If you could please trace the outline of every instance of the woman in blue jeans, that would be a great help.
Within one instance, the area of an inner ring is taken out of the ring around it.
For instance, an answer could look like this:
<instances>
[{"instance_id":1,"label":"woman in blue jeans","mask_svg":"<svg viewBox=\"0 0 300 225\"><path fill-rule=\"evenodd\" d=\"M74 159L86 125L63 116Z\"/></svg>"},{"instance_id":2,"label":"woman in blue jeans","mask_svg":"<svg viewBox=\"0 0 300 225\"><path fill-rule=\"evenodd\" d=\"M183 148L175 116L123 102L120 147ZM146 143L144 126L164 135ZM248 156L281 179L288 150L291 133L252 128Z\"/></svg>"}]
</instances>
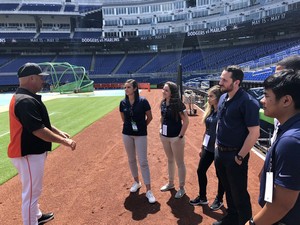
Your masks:
<instances>
[{"instance_id":1,"label":"woman in blue jeans","mask_svg":"<svg viewBox=\"0 0 300 225\"><path fill-rule=\"evenodd\" d=\"M206 194L207 184L207 176L206 174L208 169L214 160L215 142L216 136L217 114L217 108L219 99L222 93L221 94L220 85L216 85L208 90L208 102L207 102L203 118L203 123L205 123L206 130L203 139L203 144L201 149L199 153L200 159L197 171L199 187L199 195L195 199L190 201L190 204L195 205L207 205L208 203ZM221 208L223 204L223 200L224 190L219 180L218 182L218 192L216 197L213 203L210 207L213 211L217 210Z\"/></svg>"}]
</instances>

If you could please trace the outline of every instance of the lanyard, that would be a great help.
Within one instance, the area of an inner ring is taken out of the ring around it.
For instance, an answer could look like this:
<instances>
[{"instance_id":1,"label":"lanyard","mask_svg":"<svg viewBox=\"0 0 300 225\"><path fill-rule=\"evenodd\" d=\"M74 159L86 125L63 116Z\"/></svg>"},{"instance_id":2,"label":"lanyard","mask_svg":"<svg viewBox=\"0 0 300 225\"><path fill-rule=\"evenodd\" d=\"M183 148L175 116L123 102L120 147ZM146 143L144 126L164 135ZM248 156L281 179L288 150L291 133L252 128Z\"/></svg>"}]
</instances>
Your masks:
<instances>
[{"instance_id":1,"label":"lanyard","mask_svg":"<svg viewBox=\"0 0 300 225\"><path fill-rule=\"evenodd\" d=\"M285 129L285 130L283 133L282 130L279 126L276 134L276 138L272 146L272 148L270 154L270 160L268 170L270 172L274 172L274 167L273 167L275 160L275 150L276 146L278 143L279 138L287 131L290 129ZM292 127L292 124L291 125Z\"/></svg>"},{"instance_id":2,"label":"lanyard","mask_svg":"<svg viewBox=\"0 0 300 225\"><path fill-rule=\"evenodd\" d=\"M167 117L168 105L167 107L166 103L165 101L162 105L162 110L163 124L167 124Z\"/></svg>"},{"instance_id":3,"label":"lanyard","mask_svg":"<svg viewBox=\"0 0 300 225\"><path fill-rule=\"evenodd\" d=\"M134 108L135 102L132 104L131 105L128 99L127 101L127 106L129 113L129 117L132 122L133 120L134 112Z\"/></svg>"}]
</instances>

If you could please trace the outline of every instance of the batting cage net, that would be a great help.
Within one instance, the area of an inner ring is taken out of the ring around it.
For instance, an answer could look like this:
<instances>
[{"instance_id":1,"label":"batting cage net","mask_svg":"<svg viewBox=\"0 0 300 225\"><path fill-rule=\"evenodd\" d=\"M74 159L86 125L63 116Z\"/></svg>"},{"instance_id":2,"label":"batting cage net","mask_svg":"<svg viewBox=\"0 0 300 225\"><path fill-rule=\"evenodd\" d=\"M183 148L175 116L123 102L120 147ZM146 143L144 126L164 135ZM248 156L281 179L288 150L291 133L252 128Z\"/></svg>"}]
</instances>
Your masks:
<instances>
[{"instance_id":1,"label":"batting cage net","mask_svg":"<svg viewBox=\"0 0 300 225\"><path fill-rule=\"evenodd\" d=\"M39 64L43 71L48 73L51 75L46 78L46 82L51 92L58 92L62 94L67 93L71 93L94 92L94 81L89 79L88 75L84 67L72 65L66 62L44 62Z\"/></svg>"}]
</instances>

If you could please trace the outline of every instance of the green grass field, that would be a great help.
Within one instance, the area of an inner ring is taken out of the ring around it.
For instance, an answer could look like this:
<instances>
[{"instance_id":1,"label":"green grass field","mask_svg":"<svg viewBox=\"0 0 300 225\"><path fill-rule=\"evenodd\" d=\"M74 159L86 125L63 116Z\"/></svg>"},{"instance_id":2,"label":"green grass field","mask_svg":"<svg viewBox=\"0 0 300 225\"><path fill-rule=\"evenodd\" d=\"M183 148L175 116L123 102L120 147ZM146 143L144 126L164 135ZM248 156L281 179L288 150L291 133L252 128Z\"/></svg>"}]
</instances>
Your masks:
<instances>
[{"instance_id":1,"label":"green grass field","mask_svg":"<svg viewBox=\"0 0 300 225\"><path fill-rule=\"evenodd\" d=\"M62 98L50 100L45 102L45 104L47 107L51 122L55 127L68 133L72 136L78 133L91 124L105 115L110 112L118 106L120 101L124 97L118 96L116 97L91 97L69 98ZM9 131L8 112L0 113L0 185L10 179L18 173L11 163L9 158L7 156L7 148L9 141ZM52 149L58 148L58 144L54 143Z\"/></svg>"}]
</instances>

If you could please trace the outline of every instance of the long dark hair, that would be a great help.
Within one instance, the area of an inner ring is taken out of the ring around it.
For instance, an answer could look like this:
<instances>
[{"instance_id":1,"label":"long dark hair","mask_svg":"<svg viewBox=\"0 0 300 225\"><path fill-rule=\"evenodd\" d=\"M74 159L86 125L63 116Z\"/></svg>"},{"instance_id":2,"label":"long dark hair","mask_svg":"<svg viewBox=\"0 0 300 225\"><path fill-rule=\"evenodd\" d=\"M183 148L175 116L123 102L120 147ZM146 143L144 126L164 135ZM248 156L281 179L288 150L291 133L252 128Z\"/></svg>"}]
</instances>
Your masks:
<instances>
[{"instance_id":1,"label":"long dark hair","mask_svg":"<svg viewBox=\"0 0 300 225\"><path fill-rule=\"evenodd\" d=\"M178 86L173 82L169 81L168 80L165 84L166 86L167 84L169 88L171 93L171 97L169 102L169 106L170 108L172 113L172 117L174 117L178 122L179 117L179 113L182 109L182 104L183 104L180 97L179 92ZM165 100L164 98L161 103L162 104Z\"/></svg>"},{"instance_id":2,"label":"long dark hair","mask_svg":"<svg viewBox=\"0 0 300 225\"><path fill-rule=\"evenodd\" d=\"M133 79L129 79L123 84L125 85L127 83L131 84L134 90L136 87L136 90L134 92L135 99L138 99L139 98L139 94L138 83ZM125 97L128 101L128 97L125 92Z\"/></svg>"}]
</instances>

